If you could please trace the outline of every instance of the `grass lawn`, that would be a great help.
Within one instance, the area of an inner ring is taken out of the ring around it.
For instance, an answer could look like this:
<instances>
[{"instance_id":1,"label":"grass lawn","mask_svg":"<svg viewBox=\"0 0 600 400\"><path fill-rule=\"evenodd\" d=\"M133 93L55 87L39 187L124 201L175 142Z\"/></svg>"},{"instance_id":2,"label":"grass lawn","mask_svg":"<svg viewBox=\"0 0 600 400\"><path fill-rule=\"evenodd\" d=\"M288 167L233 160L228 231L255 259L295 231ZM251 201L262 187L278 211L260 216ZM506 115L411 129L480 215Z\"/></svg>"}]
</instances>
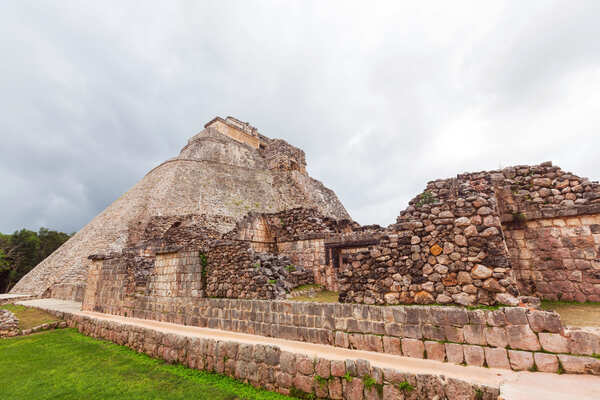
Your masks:
<instances>
[{"instance_id":1,"label":"grass lawn","mask_svg":"<svg viewBox=\"0 0 600 400\"><path fill-rule=\"evenodd\" d=\"M0 309L5 309L14 313L19 320L19 327L21 330L28 329L47 323L53 322L59 320L55 316L42 310L37 309L20 305L10 304L0 305Z\"/></svg>"},{"instance_id":2,"label":"grass lawn","mask_svg":"<svg viewBox=\"0 0 600 400\"><path fill-rule=\"evenodd\" d=\"M62 329L21 337L0 340L0 399L150 399L290 399L279 394L256 389L227 377L195 370L178 365L170 365L134 351L126 347L84 336L73 329Z\"/></svg>"},{"instance_id":3,"label":"grass lawn","mask_svg":"<svg viewBox=\"0 0 600 400\"><path fill-rule=\"evenodd\" d=\"M570 326L593 326L600 327L600 303L581 303L565 301L542 301L541 308L545 310L552 310L557 312L561 317L563 324Z\"/></svg>"},{"instance_id":4,"label":"grass lawn","mask_svg":"<svg viewBox=\"0 0 600 400\"><path fill-rule=\"evenodd\" d=\"M333 303L336 303L340 301L338 299L340 295L336 292L324 290L315 293L314 297L307 296L303 296L293 297L288 299L289 301L308 302Z\"/></svg>"}]
</instances>

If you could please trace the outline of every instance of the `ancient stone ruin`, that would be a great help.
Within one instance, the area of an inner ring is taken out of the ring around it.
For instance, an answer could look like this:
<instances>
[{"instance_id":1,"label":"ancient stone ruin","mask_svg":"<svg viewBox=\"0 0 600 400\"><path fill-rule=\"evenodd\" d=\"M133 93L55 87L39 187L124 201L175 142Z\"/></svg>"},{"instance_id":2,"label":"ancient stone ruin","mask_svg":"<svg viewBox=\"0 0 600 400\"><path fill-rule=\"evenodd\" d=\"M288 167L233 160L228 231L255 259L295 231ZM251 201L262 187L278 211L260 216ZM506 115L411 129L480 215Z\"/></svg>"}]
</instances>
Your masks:
<instances>
[{"instance_id":1,"label":"ancient stone ruin","mask_svg":"<svg viewBox=\"0 0 600 400\"><path fill-rule=\"evenodd\" d=\"M164 162L19 282L12 292L81 300L105 309L115 304L144 307L159 300L185 302L197 297L280 299L299 284L316 283L340 293L340 301L370 304L519 304L519 296L582 301L600 301L600 185L564 171L548 162L535 166L516 166L494 171L460 174L454 178L431 181L389 227L361 226L351 220L333 192L307 175L304 153L286 142L261 135L255 128L232 117L216 118L207 123L203 131L191 138L178 157Z\"/></svg>"},{"instance_id":2,"label":"ancient stone ruin","mask_svg":"<svg viewBox=\"0 0 600 400\"><path fill-rule=\"evenodd\" d=\"M200 228L211 229L222 234L231 230L240 219L250 212L277 212L297 207L315 208L324 215L336 219L350 218L333 191L306 174L304 152L279 139L270 139L258 133L256 129L231 117L225 119L216 118L207 124L204 130L191 138L177 157L164 162L147 173L143 179L96 217L60 248L17 283L11 292L63 299L83 299L89 265L88 255L98 253L117 253L152 234L148 229L156 229L156 234L161 234L182 216L190 216Z\"/></svg>"},{"instance_id":3,"label":"ancient stone ruin","mask_svg":"<svg viewBox=\"0 0 600 400\"><path fill-rule=\"evenodd\" d=\"M362 226L352 220L333 192L307 175L304 153L282 140L266 138L250 125L231 117L212 119L202 132L191 138L178 157L161 164L19 282L12 292L81 301L83 310L365 350L472 365L523 370L535 368L549 372L600 373L600 333L563 327L558 314L533 309L539 299L600 302L600 185L563 170L549 162L533 166L515 166L499 170L460 174L455 177L429 182L390 226ZM283 301L294 288L312 283L339 294L340 304L317 304ZM471 310L461 306L513 306L491 310ZM422 307L383 307L379 305L414 305ZM461 307L423 307L435 304Z\"/></svg>"}]
</instances>

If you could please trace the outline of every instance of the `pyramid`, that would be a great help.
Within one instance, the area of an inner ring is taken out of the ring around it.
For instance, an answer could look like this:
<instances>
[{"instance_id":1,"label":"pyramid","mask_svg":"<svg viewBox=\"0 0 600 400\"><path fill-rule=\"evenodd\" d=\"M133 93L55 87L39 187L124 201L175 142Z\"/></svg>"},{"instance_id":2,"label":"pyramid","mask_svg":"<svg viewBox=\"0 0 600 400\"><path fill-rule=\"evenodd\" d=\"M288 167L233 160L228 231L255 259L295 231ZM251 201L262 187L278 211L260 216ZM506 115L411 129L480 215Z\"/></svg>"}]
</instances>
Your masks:
<instances>
[{"instance_id":1,"label":"pyramid","mask_svg":"<svg viewBox=\"0 0 600 400\"><path fill-rule=\"evenodd\" d=\"M210 221L211 227L222 233L229 232L248 212L276 212L297 207L315 208L324 215L336 219L348 219L349 215L333 191L307 174L304 152L280 139L271 139L261 134L253 127L232 117L223 118L217 117L206 124L203 130L191 138L177 157L167 160L150 171L134 186L109 206L64 244L21 279L10 292L14 293L81 301L84 293L90 254L102 252L118 252L138 239L151 218L190 215L201 215L204 221Z\"/></svg>"}]
</instances>

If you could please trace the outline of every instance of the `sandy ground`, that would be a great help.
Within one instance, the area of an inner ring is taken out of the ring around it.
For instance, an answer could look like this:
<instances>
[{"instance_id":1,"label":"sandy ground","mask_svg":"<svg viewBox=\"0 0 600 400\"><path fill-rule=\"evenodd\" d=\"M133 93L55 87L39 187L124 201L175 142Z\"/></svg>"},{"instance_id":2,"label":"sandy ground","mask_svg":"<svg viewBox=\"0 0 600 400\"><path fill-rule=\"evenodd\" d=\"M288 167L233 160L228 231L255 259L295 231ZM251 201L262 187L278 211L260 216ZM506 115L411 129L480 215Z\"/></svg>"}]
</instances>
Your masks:
<instances>
[{"instance_id":1,"label":"sandy ground","mask_svg":"<svg viewBox=\"0 0 600 400\"><path fill-rule=\"evenodd\" d=\"M566 326L570 326L583 327L587 326L600 327L600 303L550 303L544 304L543 302L543 308L549 310L555 310L561 317L561 319Z\"/></svg>"},{"instance_id":2,"label":"sandy ground","mask_svg":"<svg viewBox=\"0 0 600 400\"><path fill-rule=\"evenodd\" d=\"M193 337L212 338L242 342L275 345L286 351L341 360L350 359L365 359L375 366L383 368L391 368L401 371L421 374L442 375L467 381L501 388L501 397L505 400L569 400L573 399L584 400L600 400L600 377L585 375L562 375L537 372L517 372L506 370L458 365L373 352L346 349L325 345L314 344L288 340L212 329L179 325L162 322L117 316L92 312L81 311L81 303L54 299L40 299L18 302L18 304L51 310L73 313L157 330L162 332L173 333Z\"/></svg>"}]
</instances>

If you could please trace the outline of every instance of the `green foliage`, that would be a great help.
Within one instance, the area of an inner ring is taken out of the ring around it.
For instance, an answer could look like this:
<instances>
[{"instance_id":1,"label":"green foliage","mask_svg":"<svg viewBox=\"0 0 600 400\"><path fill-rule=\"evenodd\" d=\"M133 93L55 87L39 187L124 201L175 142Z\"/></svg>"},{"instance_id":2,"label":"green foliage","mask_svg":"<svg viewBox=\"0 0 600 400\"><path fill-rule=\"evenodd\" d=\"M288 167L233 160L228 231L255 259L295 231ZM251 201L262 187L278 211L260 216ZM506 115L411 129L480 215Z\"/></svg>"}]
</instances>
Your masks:
<instances>
[{"instance_id":1,"label":"green foliage","mask_svg":"<svg viewBox=\"0 0 600 400\"><path fill-rule=\"evenodd\" d=\"M320 376L321 375L317 375L319 374L315 375L314 380L318 383L321 388L326 387L326 386L328 383L328 379Z\"/></svg>"},{"instance_id":2,"label":"green foliage","mask_svg":"<svg viewBox=\"0 0 600 400\"><path fill-rule=\"evenodd\" d=\"M288 272L292 272L296 271L296 267L292 265L289 265L285 266L285 268Z\"/></svg>"},{"instance_id":3,"label":"green foliage","mask_svg":"<svg viewBox=\"0 0 600 400\"><path fill-rule=\"evenodd\" d=\"M267 283L272 284L276 284L276 280L275 279L271 279L267 281L269 282Z\"/></svg>"},{"instance_id":4,"label":"green foliage","mask_svg":"<svg viewBox=\"0 0 600 400\"><path fill-rule=\"evenodd\" d=\"M204 253L200 253L199 257L201 265L204 267L206 267L208 265L208 261L207 257Z\"/></svg>"},{"instance_id":5,"label":"green foliage","mask_svg":"<svg viewBox=\"0 0 600 400\"><path fill-rule=\"evenodd\" d=\"M483 392L480 388L476 388L475 391L475 399L478 400L482 400L483 398L484 393Z\"/></svg>"},{"instance_id":6,"label":"green foliage","mask_svg":"<svg viewBox=\"0 0 600 400\"><path fill-rule=\"evenodd\" d=\"M351 381L352 383L352 375L351 377L349 373L348 370L342 378L346 380L346 381L350 383Z\"/></svg>"},{"instance_id":7,"label":"green foliage","mask_svg":"<svg viewBox=\"0 0 600 400\"><path fill-rule=\"evenodd\" d=\"M313 400L317 397L312 393L308 393L301 390L295 387L291 387L293 388L290 388L290 396L296 398L304 400Z\"/></svg>"},{"instance_id":8,"label":"green foliage","mask_svg":"<svg viewBox=\"0 0 600 400\"><path fill-rule=\"evenodd\" d=\"M45 228L40 228L39 232L35 232L24 229L17 231L10 235L6 235L0 234L0 293L9 291L15 283L53 252L72 236L65 233L49 230Z\"/></svg>"},{"instance_id":9,"label":"green foliage","mask_svg":"<svg viewBox=\"0 0 600 400\"><path fill-rule=\"evenodd\" d=\"M374 386L381 397L383 393L383 384L378 384L374 378L369 375L364 375L363 379L363 383L366 389L369 390Z\"/></svg>"},{"instance_id":10,"label":"green foliage","mask_svg":"<svg viewBox=\"0 0 600 400\"><path fill-rule=\"evenodd\" d=\"M409 382L405 381L401 382L396 385L397 387L400 391L410 392L414 390L415 388Z\"/></svg>"},{"instance_id":11,"label":"green foliage","mask_svg":"<svg viewBox=\"0 0 600 400\"><path fill-rule=\"evenodd\" d=\"M426 204L436 203L435 202L435 198L432 193L428 191L424 191L423 193L419 195L419 199L416 204L418 208Z\"/></svg>"},{"instance_id":12,"label":"green foliage","mask_svg":"<svg viewBox=\"0 0 600 400\"><path fill-rule=\"evenodd\" d=\"M179 365L171 365L125 347L79 334L75 329L61 329L28 336L0 340L0 390L2 399L87 399L91 400L118 399L162 399L231 400L235 399L282 400L290 398L279 394L258 389L224 376L192 369Z\"/></svg>"},{"instance_id":13,"label":"green foliage","mask_svg":"<svg viewBox=\"0 0 600 400\"><path fill-rule=\"evenodd\" d=\"M260 261L255 263L254 262L253 266L256 270L257 269L261 267L261 265Z\"/></svg>"},{"instance_id":14,"label":"green foliage","mask_svg":"<svg viewBox=\"0 0 600 400\"><path fill-rule=\"evenodd\" d=\"M201 278L205 286L208 273L207 267L208 265L208 261L207 257L204 253L200 253L199 256L200 262L202 267L201 272Z\"/></svg>"}]
</instances>

